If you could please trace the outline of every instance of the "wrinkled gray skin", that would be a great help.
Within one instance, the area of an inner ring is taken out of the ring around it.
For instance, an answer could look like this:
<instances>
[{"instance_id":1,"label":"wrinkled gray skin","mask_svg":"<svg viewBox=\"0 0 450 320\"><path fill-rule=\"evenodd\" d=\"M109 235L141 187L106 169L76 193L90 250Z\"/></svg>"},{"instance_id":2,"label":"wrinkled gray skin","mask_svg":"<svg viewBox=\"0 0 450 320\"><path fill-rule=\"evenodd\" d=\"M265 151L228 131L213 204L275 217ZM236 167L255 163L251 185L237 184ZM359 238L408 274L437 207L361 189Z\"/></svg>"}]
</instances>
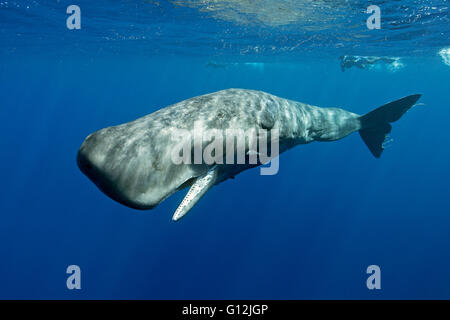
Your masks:
<instances>
[{"instance_id":1,"label":"wrinkled gray skin","mask_svg":"<svg viewBox=\"0 0 450 320\"><path fill-rule=\"evenodd\" d=\"M134 209L150 209L175 192L189 186L199 177L205 174L213 166L204 164L198 165L181 164L177 165L171 161L171 147L178 142L173 139L173 130L177 128L192 130L195 121L201 121L204 129L221 129L234 128L246 130L251 128L268 130L277 128L279 132L279 148L281 153L296 145L309 143L313 141L331 141L340 139L355 131L360 129L359 115L337 108L321 108L277 97L264 92L239 89L229 89L189 99L167 107L131 122L99 130L86 138L78 152L77 161L80 168L102 191L115 200ZM225 165L217 165L218 177L215 184L233 177L240 172L258 165Z\"/></svg>"}]
</instances>

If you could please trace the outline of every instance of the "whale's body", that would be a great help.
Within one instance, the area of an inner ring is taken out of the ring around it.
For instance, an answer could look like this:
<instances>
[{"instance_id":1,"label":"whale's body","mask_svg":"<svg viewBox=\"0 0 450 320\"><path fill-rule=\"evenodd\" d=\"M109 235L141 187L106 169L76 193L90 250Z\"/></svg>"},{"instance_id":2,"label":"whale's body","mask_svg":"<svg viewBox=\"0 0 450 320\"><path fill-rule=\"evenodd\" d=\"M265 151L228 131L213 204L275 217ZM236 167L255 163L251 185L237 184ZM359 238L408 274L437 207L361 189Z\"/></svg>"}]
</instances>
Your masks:
<instances>
[{"instance_id":1,"label":"whale's body","mask_svg":"<svg viewBox=\"0 0 450 320\"><path fill-rule=\"evenodd\" d=\"M212 129L277 130L279 135L279 154L297 145L318 141L331 141L340 139L357 130L375 157L380 157L382 150L382 144L391 127L389 123L397 120L419 99L420 95L412 95L385 105L363 116L338 108L322 108L278 97L264 92L239 89L229 89L192 98L167 107L131 122L99 130L86 138L79 150L77 160L80 169L106 194L113 199L123 204L136 209L151 209L173 193L186 187L191 187L187 195L174 215L174 220L181 218L212 186L260 164L205 164L176 164L171 160L173 146L178 142L173 133L179 129L198 132Z\"/></svg>"}]
</instances>

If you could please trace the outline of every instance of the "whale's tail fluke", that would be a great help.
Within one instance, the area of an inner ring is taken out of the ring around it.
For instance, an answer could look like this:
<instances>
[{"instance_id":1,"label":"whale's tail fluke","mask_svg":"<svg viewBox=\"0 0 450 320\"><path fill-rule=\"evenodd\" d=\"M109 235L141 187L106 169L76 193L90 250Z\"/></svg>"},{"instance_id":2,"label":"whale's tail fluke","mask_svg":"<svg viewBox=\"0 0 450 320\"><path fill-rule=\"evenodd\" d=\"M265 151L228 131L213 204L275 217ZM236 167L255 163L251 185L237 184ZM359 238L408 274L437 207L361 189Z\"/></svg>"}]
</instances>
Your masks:
<instances>
[{"instance_id":1,"label":"whale's tail fluke","mask_svg":"<svg viewBox=\"0 0 450 320\"><path fill-rule=\"evenodd\" d=\"M361 137L371 152L376 158L380 157L383 151L383 143L387 135L393 127L389 124L400 119L402 115L408 111L418 100L421 96L419 93L414 95L411 95L384 105L360 117L361 123L361 128L359 131Z\"/></svg>"}]
</instances>

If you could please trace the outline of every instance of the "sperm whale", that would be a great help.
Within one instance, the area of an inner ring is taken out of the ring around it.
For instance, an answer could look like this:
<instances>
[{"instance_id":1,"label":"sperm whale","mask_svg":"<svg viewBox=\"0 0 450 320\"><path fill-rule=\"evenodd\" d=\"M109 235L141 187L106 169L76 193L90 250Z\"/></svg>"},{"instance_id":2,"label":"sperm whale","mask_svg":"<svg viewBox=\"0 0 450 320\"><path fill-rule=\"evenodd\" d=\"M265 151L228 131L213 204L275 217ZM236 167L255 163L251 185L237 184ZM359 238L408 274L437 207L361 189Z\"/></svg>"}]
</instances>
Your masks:
<instances>
[{"instance_id":1,"label":"sperm whale","mask_svg":"<svg viewBox=\"0 0 450 320\"><path fill-rule=\"evenodd\" d=\"M265 161L248 162L252 154L259 155L260 149L253 150L252 145L248 140L243 146L246 159L243 163L228 163L220 161L194 163L173 161L173 149L181 143L174 133L183 130L197 135L209 130L217 130L223 133L229 129L277 131L276 137L280 154L295 146L316 141L333 141L341 139L354 132L358 132L374 157L379 158L383 151L383 142L392 128L391 124L399 119L417 102L421 95L414 94L386 104L363 115L350 112L340 108L322 108L282 98L260 91L240 89L228 89L185 100L154 112L131 122L102 129L91 134L84 140L77 154L77 163L81 171L103 192L111 198L131 208L144 210L152 209L169 196L189 186L189 190L173 215L173 220L179 220L215 185L235 176L245 170L261 165ZM237 150L232 148L214 154L215 160L227 157L229 153ZM192 143L186 153L195 153L195 143ZM204 150L211 139L196 146Z\"/></svg>"}]
</instances>

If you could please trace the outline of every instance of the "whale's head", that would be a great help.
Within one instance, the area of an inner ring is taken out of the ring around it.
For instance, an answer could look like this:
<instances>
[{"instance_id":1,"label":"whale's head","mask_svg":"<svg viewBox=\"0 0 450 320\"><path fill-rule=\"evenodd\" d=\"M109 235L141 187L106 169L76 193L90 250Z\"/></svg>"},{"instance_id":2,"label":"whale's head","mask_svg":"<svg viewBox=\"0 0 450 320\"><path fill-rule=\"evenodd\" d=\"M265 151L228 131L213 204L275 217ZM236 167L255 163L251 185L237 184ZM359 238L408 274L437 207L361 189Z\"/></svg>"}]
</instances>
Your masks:
<instances>
[{"instance_id":1,"label":"whale's head","mask_svg":"<svg viewBox=\"0 0 450 320\"><path fill-rule=\"evenodd\" d=\"M77 164L79 168L100 190L111 198L127 206L137 209L150 209L157 204L147 203L143 203L137 200L136 193L139 193L138 188L135 183L139 177L127 169L128 165L126 157L127 151L125 147L125 141L118 136L113 127L100 130L91 134L85 139L77 153Z\"/></svg>"},{"instance_id":2,"label":"whale's head","mask_svg":"<svg viewBox=\"0 0 450 320\"><path fill-rule=\"evenodd\" d=\"M148 130L134 123L102 129L91 134L85 139L77 153L77 163L79 168L101 191L114 200L131 208L145 210L154 208L160 202L175 192L188 186L192 183L192 179L201 174L204 168L199 169L188 165L175 165L170 158L170 138L162 134L160 130Z\"/></svg>"}]
</instances>

